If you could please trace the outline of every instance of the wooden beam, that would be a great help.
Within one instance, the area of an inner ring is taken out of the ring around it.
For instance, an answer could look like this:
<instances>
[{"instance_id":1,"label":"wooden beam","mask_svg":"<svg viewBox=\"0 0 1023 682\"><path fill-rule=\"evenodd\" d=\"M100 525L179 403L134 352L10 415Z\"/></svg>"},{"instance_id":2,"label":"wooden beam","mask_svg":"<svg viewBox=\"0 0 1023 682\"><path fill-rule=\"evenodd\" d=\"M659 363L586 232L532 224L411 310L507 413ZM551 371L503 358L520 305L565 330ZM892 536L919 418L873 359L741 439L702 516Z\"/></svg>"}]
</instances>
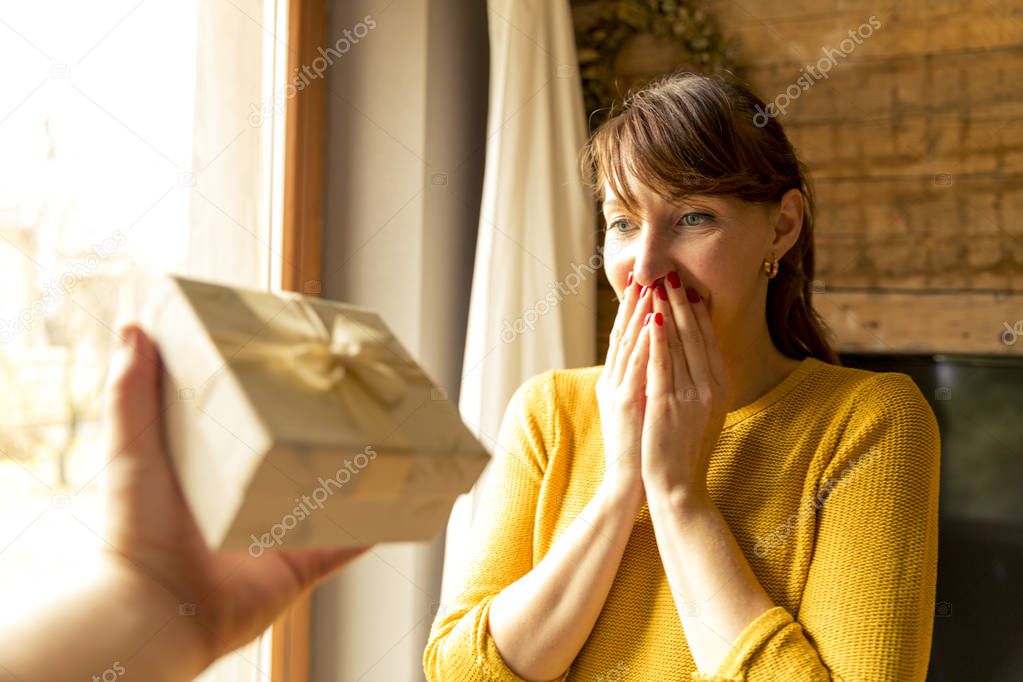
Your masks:
<instances>
[{"instance_id":1,"label":"wooden beam","mask_svg":"<svg viewBox=\"0 0 1023 682\"><path fill-rule=\"evenodd\" d=\"M1023 293L985 293L965 291L946 293L882 291L875 292L848 292L836 291L814 292L812 300L815 308L835 334L837 350L843 352L912 353L948 353L1010 355L1023 355L1023 336L1017 338L1017 331L1023 331Z\"/></svg>"}]
</instances>

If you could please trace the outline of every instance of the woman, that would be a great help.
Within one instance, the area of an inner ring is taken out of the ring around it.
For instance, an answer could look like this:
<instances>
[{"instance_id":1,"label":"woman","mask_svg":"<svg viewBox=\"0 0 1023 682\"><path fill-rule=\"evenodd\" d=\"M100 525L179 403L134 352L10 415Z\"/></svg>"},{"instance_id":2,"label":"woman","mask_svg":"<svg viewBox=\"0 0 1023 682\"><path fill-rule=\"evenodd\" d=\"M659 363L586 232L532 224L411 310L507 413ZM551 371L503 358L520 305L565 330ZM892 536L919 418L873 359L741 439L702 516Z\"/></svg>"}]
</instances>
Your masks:
<instances>
[{"instance_id":1,"label":"woman","mask_svg":"<svg viewBox=\"0 0 1023 682\"><path fill-rule=\"evenodd\" d=\"M471 566L457 599L440 607L424 654L424 669L430 680L924 680L928 663L936 576L940 434L931 408L908 375L840 367L812 305L814 199L808 176L776 119L760 115L766 105L741 84L714 77L679 73L631 96L622 112L595 131L582 158L605 209L605 272L621 301L603 366L545 372L523 383L510 401L473 533Z\"/></svg>"}]
</instances>

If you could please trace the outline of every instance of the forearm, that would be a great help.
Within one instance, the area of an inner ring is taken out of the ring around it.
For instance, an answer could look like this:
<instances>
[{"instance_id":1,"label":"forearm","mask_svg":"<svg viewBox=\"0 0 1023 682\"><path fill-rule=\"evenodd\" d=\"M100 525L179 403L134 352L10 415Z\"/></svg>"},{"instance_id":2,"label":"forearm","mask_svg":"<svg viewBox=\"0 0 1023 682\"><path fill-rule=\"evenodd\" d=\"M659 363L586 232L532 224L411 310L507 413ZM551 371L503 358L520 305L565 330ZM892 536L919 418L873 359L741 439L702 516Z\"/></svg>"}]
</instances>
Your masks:
<instances>
[{"instance_id":1,"label":"forearm","mask_svg":"<svg viewBox=\"0 0 1023 682\"><path fill-rule=\"evenodd\" d=\"M178 603L161 587L145 578L133 576L129 571L115 567L81 594L61 599L36 613L11 632L0 634L0 665L16 679L75 680L105 678L104 671L112 671L119 679L167 682L194 679L210 662L193 618L180 612Z\"/></svg>"},{"instance_id":2,"label":"forearm","mask_svg":"<svg viewBox=\"0 0 1023 682\"><path fill-rule=\"evenodd\" d=\"M642 489L634 488L628 491L609 485L602 485L594 497L535 568L500 592L492 603L489 614L489 630L504 660L521 677L534 680L546 680L558 677L569 667L588 637L603 606L617 571L642 501Z\"/></svg>"},{"instance_id":3,"label":"forearm","mask_svg":"<svg viewBox=\"0 0 1023 682\"><path fill-rule=\"evenodd\" d=\"M708 673L714 671L740 633L756 618L774 605L751 569L725 520L705 491L683 494L648 489L647 497L656 538L666 574L693 658L701 672Z\"/></svg>"}]
</instances>

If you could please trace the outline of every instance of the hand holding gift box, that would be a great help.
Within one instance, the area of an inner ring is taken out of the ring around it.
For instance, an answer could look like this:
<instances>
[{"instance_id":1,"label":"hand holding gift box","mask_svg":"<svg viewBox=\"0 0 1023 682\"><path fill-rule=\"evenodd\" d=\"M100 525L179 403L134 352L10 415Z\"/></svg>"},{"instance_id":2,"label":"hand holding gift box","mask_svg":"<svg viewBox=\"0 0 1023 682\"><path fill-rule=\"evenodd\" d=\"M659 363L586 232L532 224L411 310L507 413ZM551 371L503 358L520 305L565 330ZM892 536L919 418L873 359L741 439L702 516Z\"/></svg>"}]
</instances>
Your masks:
<instances>
[{"instance_id":1,"label":"hand holding gift box","mask_svg":"<svg viewBox=\"0 0 1023 682\"><path fill-rule=\"evenodd\" d=\"M269 548L309 546L365 546L379 542L429 541L441 530L456 496L469 490L488 460L486 451L465 427L456 408L403 348L376 313L365 308L286 293L280 295L169 276L156 285L143 315L162 354L167 375L164 379L168 447L188 503L207 542L212 548L245 549L256 555Z\"/></svg>"}]
</instances>

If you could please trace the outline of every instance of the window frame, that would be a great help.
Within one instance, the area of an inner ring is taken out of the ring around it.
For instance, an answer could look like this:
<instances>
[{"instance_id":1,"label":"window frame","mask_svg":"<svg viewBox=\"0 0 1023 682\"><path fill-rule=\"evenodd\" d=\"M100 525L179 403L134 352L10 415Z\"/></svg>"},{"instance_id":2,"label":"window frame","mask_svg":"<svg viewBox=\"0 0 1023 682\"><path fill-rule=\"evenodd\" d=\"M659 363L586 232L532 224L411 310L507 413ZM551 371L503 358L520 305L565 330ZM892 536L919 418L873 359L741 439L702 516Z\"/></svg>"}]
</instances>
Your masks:
<instances>
[{"instance_id":1,"label":"window frame","mask_svg":"<svg viewBox=\"0 0 1023 682\"><path fill-rule=\"evenodd\" d=\"M321 292L323 208L326 148L326 86L324 78L317 78L288 100L285 109L284 169L282 207L280 288L318 297ZM271 627L271 677L273 682L308 682L310 676L311 606L311 591L306 591ZM287 45L286 74L294 73L317 56L319 47L325 44L329 14L326 0L289 0L287 8Z\"/></svg>"}]
</instances>

